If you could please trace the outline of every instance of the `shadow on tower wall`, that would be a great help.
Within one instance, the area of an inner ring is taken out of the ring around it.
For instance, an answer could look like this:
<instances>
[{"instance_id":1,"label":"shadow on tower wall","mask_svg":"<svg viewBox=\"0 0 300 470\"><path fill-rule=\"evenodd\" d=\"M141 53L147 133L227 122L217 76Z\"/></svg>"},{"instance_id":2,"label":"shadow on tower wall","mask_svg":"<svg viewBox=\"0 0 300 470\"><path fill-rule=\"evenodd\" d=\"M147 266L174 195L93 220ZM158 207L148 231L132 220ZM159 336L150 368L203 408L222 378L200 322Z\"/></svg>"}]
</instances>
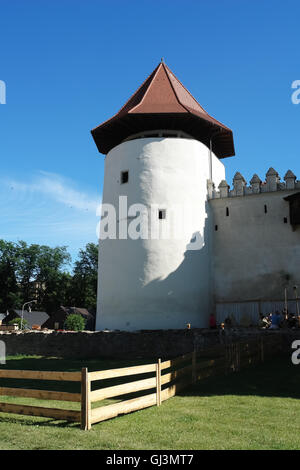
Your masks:
<instances>
[{"instance_id":1,"label":"shadow on tower wall","mask_svg":"<svg viewBox=\"0 0 300 470\"><path fill-rule=\"evenodd\" d=\"M212 308L212 284L213 280L211 251L213 223L209 205L206 201L206 218L202 236L200 232L193 233L184 253L181 264L165 278L157 277L149 282L142 281L151 266L162 262L161 245L158 245L157 258L155 260L155 245L151 247L151 260L145 257L147 240L105 240L101 243L108 243L112 244L109 251L111 255L106 261L105 266L111 265L111 269L105 274L105 281L102 286L105 303L105 314L101 323L101 329L140 329L185 328L187 323L191 323L191 326L203 327L208 325L208 316ZM167 257L172 249L172 241L164 240L157 240L157 243L166 243ZM106 285L111 292L110 282L116 288L107 296ZM116 270L114 266L118 266L119 282L116 283L115 274ZM140 286L134 281L140 279ZM136 311L140 307L138 314L131 314ZM124 318L124 322L120 322L120 318ZM123 255L126 249L125 261ZM118 262L122 259L122 265ZM129 260L135 260L131 264ZM117 255L122 252L122 256Z\"/></svg>"}]
</instances>

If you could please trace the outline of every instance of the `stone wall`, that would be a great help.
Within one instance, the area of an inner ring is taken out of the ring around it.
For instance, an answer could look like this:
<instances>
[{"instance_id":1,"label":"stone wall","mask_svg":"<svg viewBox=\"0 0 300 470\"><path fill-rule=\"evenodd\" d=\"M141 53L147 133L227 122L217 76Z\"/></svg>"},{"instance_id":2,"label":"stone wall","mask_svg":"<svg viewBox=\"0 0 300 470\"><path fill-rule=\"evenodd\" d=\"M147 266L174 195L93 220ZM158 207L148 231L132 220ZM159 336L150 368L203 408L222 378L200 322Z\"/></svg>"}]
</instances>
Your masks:
<instances>
[{"instance_id":1,"label":"stone wall","mask_svg":"<svg viewBox=\"0 0 300 470\"><path fill-rule=\"evenodd\" d=\"M232 190L226 180L221 181L218 186L219 191L217 191L215 185L212 181L208 180L207 184L208 186L208 199L220 199L243 196L261 194L278 191L289 191L300 190L300 180L297 180L295 174L290 170L287 171L282 181L277 171L270 167L266 174L265 181L262 181L257 174L254 174L248 185L244 177L238 172L235 173L233 180L233 186Z\"/></svg>"},{"instance_id":2,"label":"stone wall","mask_svg":"<svg viewBox=\"0 0 300 470\"><path fill-rule=\"evenodd\" d=\"M289 203L285 198L300 190L300 185L290 171L285 175L286 184L278 182L279 178L275 170L269 169L265 184L257 183L255 178L251 179L252 190L248 189L242 175L236 174L234 181L234 190L221 192L210 200L213 216L214 233L212 245L214 281L214 299L216 303L233 303L249 301L284 301L285 293L289 299L295 298L294 287L300 284L300 227L291 225Z\"/></svg>"},{"instance_id":3,"label":"stone wall","mask_svg":"<svg viewBox=\"0 0 300 470\"><path fill-rule=\"evenodd\" d=\"M21 354L51 357L80 358L95 358L99 357L130 359L162 358L162 359L174 357L195 350L202 350L214 345L262 335L281 335L283 331L270 331L252 328L238 329L225 331L222 335L216 330L195 329L187 330L163 330L131 332L106 332L102 331L96 332L57 332L53 331L5 332L0 332L0 340L5 342L7 355ZM300 332L296 334L300 339ZM286 343L290 344L289 338Z\"/></svg>"}]
</instances>

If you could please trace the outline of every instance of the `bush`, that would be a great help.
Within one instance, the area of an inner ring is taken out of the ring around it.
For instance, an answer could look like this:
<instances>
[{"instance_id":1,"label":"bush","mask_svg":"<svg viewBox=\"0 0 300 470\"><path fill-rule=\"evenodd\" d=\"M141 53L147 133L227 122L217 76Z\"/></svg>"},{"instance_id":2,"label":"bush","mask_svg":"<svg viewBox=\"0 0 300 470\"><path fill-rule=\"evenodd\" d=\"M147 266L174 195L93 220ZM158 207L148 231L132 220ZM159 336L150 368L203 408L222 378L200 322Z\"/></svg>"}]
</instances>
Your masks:
<instances>
[{"instance_id":1,"label":"bush","mask_svg":"<svg viewBox=\"0 0 300 470\"><path fill-rule=\"evenodd\" d=\"M77 314L69 314L65 322L64 327L67 330L76 331L80 331L84 330L85 326L85 321L83 317L81 315Z\"/></svg>"},{"instance_id":2,"label":"bush","mask_svg":"<svg viewBox=\"0 0 300 470\"><path fill-rule=\"evenodd\" d=\"M27 320L23 319L23 323L21 318L16 318L12 320L9 323L9 325L17 324L20 330L21 328L21 321L22 323L22 329L25 329L26 328L28 324Z\"/></svg>"}]
</instances>

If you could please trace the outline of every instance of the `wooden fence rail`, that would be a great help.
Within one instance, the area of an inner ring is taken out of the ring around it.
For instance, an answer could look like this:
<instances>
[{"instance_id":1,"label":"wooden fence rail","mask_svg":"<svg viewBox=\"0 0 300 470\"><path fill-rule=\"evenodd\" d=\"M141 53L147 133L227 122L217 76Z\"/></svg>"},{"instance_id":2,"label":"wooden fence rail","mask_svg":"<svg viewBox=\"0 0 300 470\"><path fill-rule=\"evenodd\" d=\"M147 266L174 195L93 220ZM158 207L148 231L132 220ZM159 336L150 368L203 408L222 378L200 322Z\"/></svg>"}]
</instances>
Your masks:
<instances>
[{"instance_id":1,"label":"wooden fence rail","mask_svg":"<svg viewBox=\"0 0 300 470\"><path fill-rule=\"evenodd\" d=\"M0 412L19 414L24 415L48 417L55 419L73 421L77 422L81 420L81 415L80 411L57 408L50 408L37 406L14 404L12 403L0 402ZM74 393L58 391L40 390L27 388L7 387L0 387L0 396L7 396L33 398L48 400L52 400L74 402L81 402L82 398L81 393ZM43 380L80 382L82 375L80 372L67 372L45 371L15 370L10 370L0 369L0 378L17 379Z\"/></svg>"},{"instance_id":2,"label":"wooden fence rail","mask_svg":"<svg viewBox=\"0 0 300 470\"><path fill-rule=\"evenodd\" d=\"M160 358L156 363L137 366L90 372L85 368L80 372L33 371L0 369L0 378L61 381L81 383L81 393L76 393L25 388L0 387L0 395L5 396L32 398L81 403L81 410L71 410L0 402L0 412L53 418L59 420L67 420L81 423L81 429L88 430L94 424L117 416L156 405L160 406L162 402L174 396L181 390L199 380L214 375L237 372L242 368L263 361L272 354L280 350L281 346L277 336L252 340L218 346L212 350L189 353L179 357L161 362ZM105 386L105 381L122 378L129 376L134 377L131 381L121 384ZM125 396L124 400L111 404L97 405L100 401ZM131 398L130 395L143 392L142 396ZM97 388L96 382L100 383L102 388ZM139 379L139 375L147 376ZM209 354L212 359L206 359Z\"/></svg>"}]
</instances>

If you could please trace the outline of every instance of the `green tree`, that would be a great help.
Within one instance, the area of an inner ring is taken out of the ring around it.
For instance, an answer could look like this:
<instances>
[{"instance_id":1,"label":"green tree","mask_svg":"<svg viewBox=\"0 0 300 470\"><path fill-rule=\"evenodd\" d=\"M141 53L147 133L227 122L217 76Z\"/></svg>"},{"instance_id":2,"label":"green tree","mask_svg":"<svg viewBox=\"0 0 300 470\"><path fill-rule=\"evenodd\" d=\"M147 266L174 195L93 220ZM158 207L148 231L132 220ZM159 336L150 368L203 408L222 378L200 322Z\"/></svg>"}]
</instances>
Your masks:
<instances>
[{"instance_id":1,"label":"green tree","mask_svg":"<svg viewBox=\"0 0 300 470\"><path fill-rule=\"evenodd\" d=\"M46 311L50 313L62 304L66 304L70 287L71 275L61 270L71 263L71 258L65 246L52 248L45 246L40 246L39 252L37 258L36 278L35 278L38 288L38 302Z\"/></svg>"},{"instance_id":2,"label":"green tree","mask_svg":"<svg viewBox=\"0 0 300 470\"><path fill-rule=\"evenodd\" d=\"M88 243L85 248L80 250L79 253L78 259L75 263L72 285L72 300L71 305L75 305L79 307L83 307L96 312L97 294L97 285L98 263L98 246L93 243Z\"/></svg>"},{"instance_id":3,"label":"green tree","mask_svg":"<svg viewBox=\"0 0 300 470\"><path fill-rule=\"evenodd\" d=\"M61 304L69 303L70 294L72 283L72 277L69 273L64 271L65 267L70 264L71 258L65 246L52 248L48 246L35 244L29 245L23 241L16 243L0 240L0 311L5 311L11 308L21 308L22 304L32 299L36 299L38 301L36 309L45 310L51 313L55 309Z\"/></svg>"},{"instance_id":4,"label":"green tree","mask_svg":"<svg viewBox=\"0 0 300 470\"><path fill-rule=\"evenodd\" d=\"M37 300L36 309L45 310L50 314L61 305L75 305L94 310L96 309L98 253L97 245L90 243L86 245L85 249L80 250L78 259L75 263L73 276L66 270L71 262L71 258L65 246L53 248L45 245L32 244L30 245L23 241L16 243L0 240L0 311L5 311L12 308L21 308L24 303L33 299Z\"/></svg>"},{"instance_id":5,"label":"green tree","mask_svg":"<svg viewBox=\"0 0 300 470\"><path fill-rule=\"evenodd\" d=\"M69 314L65 322L64 327L67 330L76 331L80 331L84 330L85 326L85 321L83 317L81 315L77 314Z\"/></svg>"},{"instance_id":6,"label":"green tree","mask_svg":"<svg viewBox=\"0 0 300 470\"><path fill-rule=\"evenodd\" d=\"M19 290L22 303L26 302L32 299L37 297L36 281L37 271L37 262L40 249L40 246L36 244L28 245L25 241L20 241L15 245L18 253L18 262L16 266L16 274L18 282Z\"/></svg>"},{"instance_id":7,"label":"green tree","mask_svg":"<svg viewBox=\"0 0 300 470\"><path fill-rule=\"evenodd\" d=\"M18 317L14 319L9 322L9 325L17 324L19 328L20 329L21 329L21 325L22 325L22 329L25 329L28 324L27 320L23 318L23 323L21 318Z\"/></svg>"},{"instance_id":8,"label":"green tree","mask_svg":"<svg viewBox=\"0 0 300 470\"><path fill-rule=\"evenodd\" d=\"M21 303L21 299L16 275L17 266L19 261L19 255L18 250L15 244L4 240L0 240L0 311L4 312L9 309L17 306L19 307Z\"/></svg>"}]
</instances>

